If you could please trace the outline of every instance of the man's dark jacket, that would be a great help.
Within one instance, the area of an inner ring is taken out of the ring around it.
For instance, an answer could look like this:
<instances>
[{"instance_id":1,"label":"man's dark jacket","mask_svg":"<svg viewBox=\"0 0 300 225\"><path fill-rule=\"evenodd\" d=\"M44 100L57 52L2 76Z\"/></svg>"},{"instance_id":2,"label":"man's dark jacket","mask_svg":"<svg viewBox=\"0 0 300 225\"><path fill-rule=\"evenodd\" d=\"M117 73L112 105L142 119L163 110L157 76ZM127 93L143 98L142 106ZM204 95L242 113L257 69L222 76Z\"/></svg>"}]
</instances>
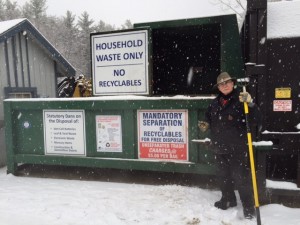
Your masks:
<instances>
[{"instance_id":1,"label":"man's dark jacket","mask_svg":"<svg viewBox=\"0 0 300 225\"><path fill-rule=\"evenodd\" d=\"M246 120L244 110L244 104L239 101L239 92L234 89L233 92L226 96L221 93L215 98L209 106L205 114L206 120L210 125L211 133L211 138L214 148L213 148L216 153L231 153L238 150L236 147L243 145L244 147L247 143L247 135ZM258 108L255 104L251 103L249 109L249 122L253 124L257 124L260 119L260 114ZM220 103L225 100L226 104L224 106Z\"/></svg>"}]
</instances>

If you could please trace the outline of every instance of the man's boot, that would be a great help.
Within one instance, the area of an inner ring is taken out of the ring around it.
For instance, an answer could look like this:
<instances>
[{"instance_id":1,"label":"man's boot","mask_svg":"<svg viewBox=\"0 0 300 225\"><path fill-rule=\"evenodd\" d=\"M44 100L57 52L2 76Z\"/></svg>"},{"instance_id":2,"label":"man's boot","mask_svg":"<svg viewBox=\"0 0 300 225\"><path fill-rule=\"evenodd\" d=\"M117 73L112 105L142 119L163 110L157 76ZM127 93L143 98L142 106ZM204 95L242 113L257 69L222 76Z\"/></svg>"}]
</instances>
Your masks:
<instances>
[{"instance_id":1,"label":"man's boot","mask_svg":"<svg viewBox=\"0 0 300 225\"><path fill-rule=\"evenodd\" d=\"M255 216L255 211L253 206L244 206L243 209L244 217L247 219L253 219Z\"/></svg>"},{"instance_id":2,"label":"man's boot","mask_svg":"<svg viewBox=\"0 0 300 225\"><path fill-rule=\"evenodd\" d=\"M228 208L237 206L236 198L235 195L234 195L229 198L230 197L226 197L222 196L222 197L219 201L215 202L214 206L217 208L224 210L228 209Z\"/></svg>"}]
</instances>

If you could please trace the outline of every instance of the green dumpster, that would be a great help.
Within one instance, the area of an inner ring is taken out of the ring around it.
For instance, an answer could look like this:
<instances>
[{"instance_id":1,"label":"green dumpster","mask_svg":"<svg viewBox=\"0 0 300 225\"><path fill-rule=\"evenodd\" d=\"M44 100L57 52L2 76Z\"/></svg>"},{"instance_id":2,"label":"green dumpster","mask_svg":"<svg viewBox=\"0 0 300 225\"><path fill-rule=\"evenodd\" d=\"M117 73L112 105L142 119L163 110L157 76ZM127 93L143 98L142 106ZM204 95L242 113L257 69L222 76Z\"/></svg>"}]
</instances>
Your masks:
<instances>
[{"instance_id":1,"label":"green dumpster","mask_svg":"<svg viewBox=\"0 0 300 225\"><path fill-rule=\"evenodd\" d=\"M19 164L41 164L128 169L191 173L214 174L214 167L207 148L192 140L206 139L206 135L199 133L197 126L197 121L203 118L204 112L209 103L211 98L197 97L133 97L129 101L128 97L116 96L112 97L100 97L68 99L39 99L17 100L13 99L4 101L7 154L7 167L8 173L15 173Z\"/></svg>"},{"instance_id":2,"label":"green dumpster","mask_svg":"<svg viewBox=\"0 0 300 225\"><path fill-rule=\"evenodd\" d=\"M215 170L211 153L207 146L199 144L199 140L209 138L209 134L200 133L196 122L203 119L205 111L214 95L212 89L219 73L225 70L236 77L243 77L243 65L237 24L235 15L136 24L131 30L91 34L93 93L95 97L86 98L18 99L8 99L4 101L4 108L7 154L7 172L15 174L20 164L41 164L124 169L206 174L214 174Z\"/></svg>"}]
</instances>

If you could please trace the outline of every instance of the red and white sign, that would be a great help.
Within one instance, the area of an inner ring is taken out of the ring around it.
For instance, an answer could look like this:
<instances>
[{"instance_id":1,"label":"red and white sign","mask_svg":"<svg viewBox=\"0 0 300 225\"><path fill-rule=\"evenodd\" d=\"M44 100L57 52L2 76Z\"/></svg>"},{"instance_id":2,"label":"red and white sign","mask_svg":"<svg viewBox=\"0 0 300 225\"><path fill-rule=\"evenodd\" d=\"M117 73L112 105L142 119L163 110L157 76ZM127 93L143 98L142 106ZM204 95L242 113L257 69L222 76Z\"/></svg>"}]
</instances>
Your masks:
<instances>
[{"instance_id":1,"label":"red and white sign","mask_svg":"<svg viewBox=\"0 0 300 225\"><path fill-rule=\"evenodd\" d=\"M273 111L292 111L292 100L274 100L273 103Z\"/></svg>"},{"instance_id":2,"label":"red and white sign","mask_svg":"<svg viewBox=\"0 0 300 225\"><path fill-rule=\"evenodd\" d=\"M188 161L188 145L187 141L188 133L188 110L138 110L137 114L138 120L138 135L139 159L153 159L171 161L169 160L184 161Z\"/></svg>"}]
</instances>

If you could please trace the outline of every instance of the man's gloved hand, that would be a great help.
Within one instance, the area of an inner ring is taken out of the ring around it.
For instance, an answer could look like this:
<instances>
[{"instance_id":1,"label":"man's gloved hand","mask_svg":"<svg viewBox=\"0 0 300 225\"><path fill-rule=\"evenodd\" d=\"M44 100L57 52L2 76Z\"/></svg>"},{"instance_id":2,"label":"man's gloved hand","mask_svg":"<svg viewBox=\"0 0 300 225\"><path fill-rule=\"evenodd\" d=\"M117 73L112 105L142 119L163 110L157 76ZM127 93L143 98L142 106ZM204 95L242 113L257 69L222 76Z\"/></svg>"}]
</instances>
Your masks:
<instances>
[{"instance_id":1,"label":"man's gloved hand","mask_svg":"<svg viewBox=\"0 0 300 225\"><path fill-rule=\"evenodd\" d=\"M251 103L252 101L251 95L247 92L241 92L239 96L239 100L240 102L244 102Z\"/></svg>"},{"instance_id":2,"label":"man's gloved hand","mask_svg":"<svg viewBox=\"0 0 300 225\"><path fill-rule=\"evenodd\" d=\"M208 123L204 121L198 121L198 125L199 129L203 132L207 131L209 127L209 123Z\"/></svg>"}]
</instances>

